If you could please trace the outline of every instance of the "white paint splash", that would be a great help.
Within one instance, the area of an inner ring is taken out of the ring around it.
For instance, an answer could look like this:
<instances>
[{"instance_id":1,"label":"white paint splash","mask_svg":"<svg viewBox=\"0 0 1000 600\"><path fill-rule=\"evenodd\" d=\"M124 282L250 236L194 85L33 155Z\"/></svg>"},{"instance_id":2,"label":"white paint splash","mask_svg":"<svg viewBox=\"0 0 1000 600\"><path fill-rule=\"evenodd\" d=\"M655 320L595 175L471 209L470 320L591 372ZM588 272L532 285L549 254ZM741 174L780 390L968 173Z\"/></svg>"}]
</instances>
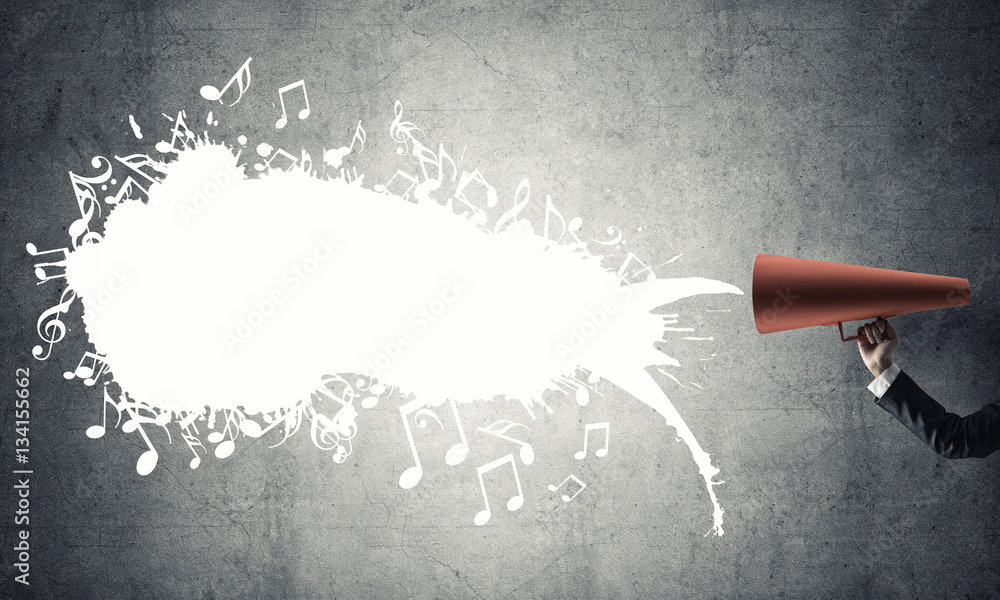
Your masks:
<instances>
[{"instance_id":1,"label":"white paint splash","mask_svg":"<svg viewBox=\"0 0 1000 600\"><path fill-rule=\"evenodd\" d=\"M338 179L320 180L297 168L248 180L228 147L200 142L166 165L166 178L148 189L148 204L135 201L116 206L107 218L103 242L81 246L66 258L68 285L87 302L117 275L129 279L126 288L98 311L85 310L84 319L90 340L111 367L115 379L131 397L164 410L202 414L205 407L276 415L308 399L327 373L365 373L437 407L447 401L470 402L502 395L531 406L581 368L605 378L655 409L687 444L706 483L714 508L714 530L722 534L722 510L712 489L718 472L666 395L643 368L650 365L679 366L680 362L652 347L663 337L665 317L649 313L656 307L697 294L743 293L732 285L704 278L655 279L628 286L579 245L557 244L534 233L530 222L512 217L500 233L487 232L429 197L415 204Z\"/></svg>"},{"instance_id":2,"label":"white paint splash","mask_svg":"<svg viewBox=\"0 0 1000 600\"><path fill-rule=\"evenodd\" d=\"M140 127L135 120L133 115L129 114L129 119L130 125L134 134L137 139L142 139L143 137Z\"/></svg>"}]
</instances>

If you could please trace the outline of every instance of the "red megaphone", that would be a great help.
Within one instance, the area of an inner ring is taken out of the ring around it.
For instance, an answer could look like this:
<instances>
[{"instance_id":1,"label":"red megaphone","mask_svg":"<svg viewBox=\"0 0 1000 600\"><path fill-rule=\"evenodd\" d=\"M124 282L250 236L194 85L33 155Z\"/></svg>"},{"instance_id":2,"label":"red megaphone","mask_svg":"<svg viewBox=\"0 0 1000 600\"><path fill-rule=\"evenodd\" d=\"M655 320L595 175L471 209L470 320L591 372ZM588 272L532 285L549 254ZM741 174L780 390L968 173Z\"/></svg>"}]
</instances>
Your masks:
<instances>
[{"instance_id":1,"label":"red megaphone","mask_svg":"<svg viewBox=\"0 0 1000 600\"><path fill-rule=\"evenodd\" d=\"M965 279L778 256L759 253L754 262L752 289L753 312L757 330L762 334L820 325L839 326L842 341L857 340L859 336L843 337L842 322L858 320L870 320L880 316L886 318L904 313L964 305L969 305L971 298L969 282Z\"/></svg>"}]
</instances>

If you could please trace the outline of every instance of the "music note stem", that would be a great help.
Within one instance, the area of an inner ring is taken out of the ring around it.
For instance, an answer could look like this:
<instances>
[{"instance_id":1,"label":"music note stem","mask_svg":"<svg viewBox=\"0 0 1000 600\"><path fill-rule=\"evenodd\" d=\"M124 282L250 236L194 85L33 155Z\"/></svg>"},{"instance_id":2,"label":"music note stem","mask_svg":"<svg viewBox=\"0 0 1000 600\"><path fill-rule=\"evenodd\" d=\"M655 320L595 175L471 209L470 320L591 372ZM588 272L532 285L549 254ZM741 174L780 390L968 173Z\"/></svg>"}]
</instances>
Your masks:
<instances>
[{"instance_id":1,"label":"music note stem","mask_svg":"<svg viewBox=\"0 0 1000 600\"><path fill-rule=\"evenodd\" d=\"M508 511L514 511L520 508L523 503L523 493L513 454L508 454L500 458L477 468L477 473L483 495L485 508L475 516L474 522L477 526L485 524L490 518L492 514L483 477L484 473L488 472L505 464L510 463L514 476L517 489L517 494L511 497L507 504Z\"/></svg>"},{"instance_id":2,"label":"music note stem","mask_svg":"<svg viewBox=\"0 0 1000 600\"><path fill-rule=\"evenodd\" d=\"M595 452L596 457L602 457L606 455L608 451L610 423L608 422L585 425L584 440L583 450L579 451L574 455L577 460L582 459L586 456L588 443L589 432L597 430L604 429L606 433L604 447Z\"/></svg>"},{"instance_id":3,"label":"music note stem","mask_svg":"<svg viewBox=\"0 0 1000 600\"><path fill-rule=\"evenodd\" d=\"M459 414L456 401L451 399L450 401L461 441L452 446L446 453L446 463L451 466L459 464L466 458L469 452L469 447L467 439Z\"/></svg>"},{"instance_id":4,"label":"music note stem","mask_svg":"<svg viewBox=\"0 0 1000 600\"><path fill-rule=\"evenodd\" d=\"M428 403L419 399L415 399L402 405L400 409L406 435L414 462L414 466L407 468L401 475L399 481L400 486L404 489L410 489L416 485L422 477L423 473L421 464L410 424L408 419L409 415L423 407Z\"/></svg>"},{"instance_id":5,"label":"music note stem","mask_svg":"<svg viewBox=\"0 0 1000 600\"><path fill-rule=\"evenodd\" d=\"M285 92L289 91L298 87L302 87L303 96L306 107L299 111L298 116L299 120L307 118L310 113L309 103L306 91L304 80L287 85L279 89L279 97L282 109L282 117L277 120L275 124L275 128L282 129L287 125L288 118L283 96Z\"/></svg>"}]
</instances>

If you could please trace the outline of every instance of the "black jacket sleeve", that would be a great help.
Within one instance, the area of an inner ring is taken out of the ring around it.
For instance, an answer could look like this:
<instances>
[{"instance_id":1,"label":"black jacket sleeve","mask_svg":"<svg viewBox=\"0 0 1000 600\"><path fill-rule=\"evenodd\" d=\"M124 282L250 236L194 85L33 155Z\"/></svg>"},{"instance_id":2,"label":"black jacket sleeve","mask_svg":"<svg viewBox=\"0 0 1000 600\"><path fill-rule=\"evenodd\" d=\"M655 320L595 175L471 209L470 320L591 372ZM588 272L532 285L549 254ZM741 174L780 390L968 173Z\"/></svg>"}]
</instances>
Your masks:
<instances>
[{"instance_id":1,"label":"black jacket sleeve","mask_svg":"<svg viewBox=\"0 0 1000 600\"><path fill-rule=\"evenodd\" d=\"M910 379L904 372L900 372L889 388L875 403L898 420L920 439L927 444L938 454L946 458L985 457L1000 448L1000 403L990 403L971 415L963 417L948 412Z\"/></svg>"}]
</instances>

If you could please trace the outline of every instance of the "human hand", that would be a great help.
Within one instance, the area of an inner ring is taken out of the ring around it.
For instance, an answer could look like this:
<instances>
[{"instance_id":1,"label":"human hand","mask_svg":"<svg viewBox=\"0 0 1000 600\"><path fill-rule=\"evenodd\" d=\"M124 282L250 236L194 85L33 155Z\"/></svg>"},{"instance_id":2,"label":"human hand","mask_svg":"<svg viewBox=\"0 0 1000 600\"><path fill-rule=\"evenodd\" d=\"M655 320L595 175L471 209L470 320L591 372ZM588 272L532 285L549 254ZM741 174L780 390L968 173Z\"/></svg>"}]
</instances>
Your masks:
<instances>
[{"instance_id":1,"label":"human hand","mask_svg":"<svg viewBox=\"0 0 1000 600\"><path fill-rule=\"evenodd\" d=\"M887 368L893 364L892 355L900 343L898 335L887 319L880 317L877 320L858 328L858 349L865 364L875 377L880 376Z\"/></svg>"}]
</instances>

